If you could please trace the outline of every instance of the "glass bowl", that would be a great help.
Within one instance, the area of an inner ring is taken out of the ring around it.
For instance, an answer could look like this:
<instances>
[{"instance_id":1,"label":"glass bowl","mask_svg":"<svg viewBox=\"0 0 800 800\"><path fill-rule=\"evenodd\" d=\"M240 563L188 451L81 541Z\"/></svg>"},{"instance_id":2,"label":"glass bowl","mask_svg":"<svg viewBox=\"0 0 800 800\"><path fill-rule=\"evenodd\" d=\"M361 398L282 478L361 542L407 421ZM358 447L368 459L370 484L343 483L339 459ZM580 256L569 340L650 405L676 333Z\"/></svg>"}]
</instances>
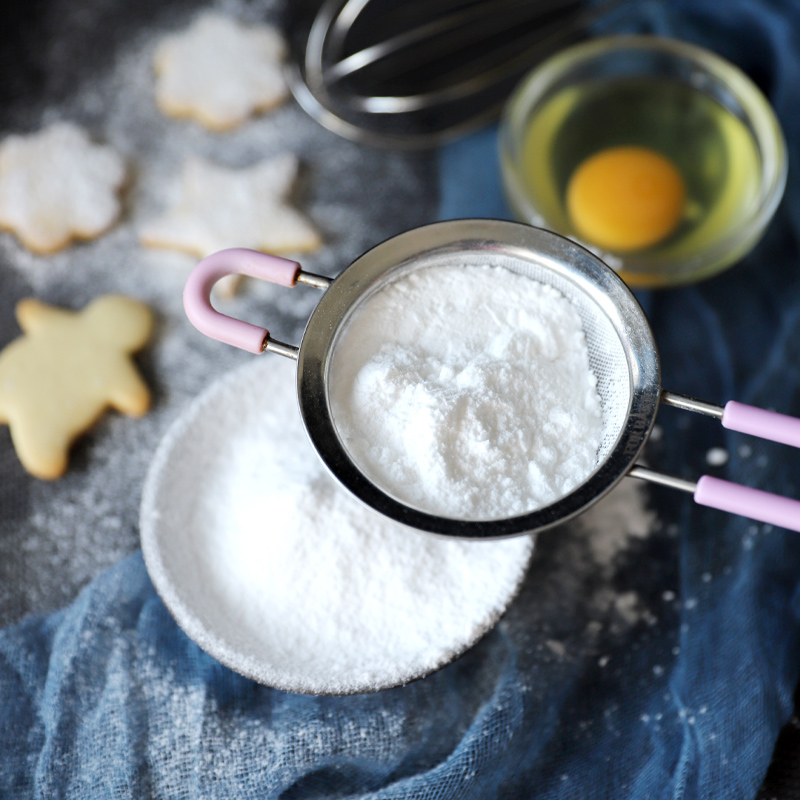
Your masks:
<instances>
[{"instance_id":1,"label":"glass bowl","mask_svg":"<svg viewBox=\"0 0 800 800\"><path fill-rule=\"evenodd\" d=\"M568 236L596 253L632 286L667 286L706 278L735 263L755 246L773 215L785 189L787 170L786 146L780 126L768 101L752 81L736 67L710 51L675 40L652 36L614 36L594 40L563 50L530 72L510 97L502 117L499 141L502 178L508 201L518 220ZM636 250L605 248L581 237L575 229L566 199L570 178L585 160L602 149L628 146L645 147L667 157L683 178L686 196L678 223L661 241Z\"/></svg>"}]
</instances>

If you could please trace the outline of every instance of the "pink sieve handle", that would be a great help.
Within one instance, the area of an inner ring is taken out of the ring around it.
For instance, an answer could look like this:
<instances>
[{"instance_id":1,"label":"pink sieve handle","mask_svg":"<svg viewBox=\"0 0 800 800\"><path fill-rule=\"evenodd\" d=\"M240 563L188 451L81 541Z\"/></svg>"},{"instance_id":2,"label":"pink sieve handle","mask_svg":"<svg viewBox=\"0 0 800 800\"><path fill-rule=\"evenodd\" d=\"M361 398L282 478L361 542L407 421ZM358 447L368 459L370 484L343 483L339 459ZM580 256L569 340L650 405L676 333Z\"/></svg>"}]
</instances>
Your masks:
<instances>
[{"instance_id":1,"label":"pink sieve handle","mask_svg":"<svg viewBox=\"0 0 800 800\"><path fill-rule=\"evenodd\" d=\"M225 315L215 310L210 301L210 294L216 282L227 275L240 274L289 287L295 286L301 268L297 262L256 251L242 248L231 248L212 254L197 264L187 280L183 294L184 309L191 323L202 333L214 339L254 353L262 352L269 333L266 329Z\"/></svg>"},{"instance_id":2,"label":"pink sieve handle","mask_svg":"<svg viewBox=\"0 0 800 800\"><path fill-rule=\"evenodd\" d=\"M771 441L796 447L800 447L800 419L774 412L754 407L734 401L730 401L725 405L723 415L721 420L724 427L738 432L748 434Z\"/></svg>"},{"instance_id":3,"label":"pink sieve handle","mask_svg":"<svg viewBox=\"0 0 800 800\"><path fill-rule=\"evenodd\" d=\"M800 501L776 495L752 488L739 485L710 476L703 476L698 480L694 495L694 499L698 504L750 518L800 532Z\"/></svg>"}]
</instances>

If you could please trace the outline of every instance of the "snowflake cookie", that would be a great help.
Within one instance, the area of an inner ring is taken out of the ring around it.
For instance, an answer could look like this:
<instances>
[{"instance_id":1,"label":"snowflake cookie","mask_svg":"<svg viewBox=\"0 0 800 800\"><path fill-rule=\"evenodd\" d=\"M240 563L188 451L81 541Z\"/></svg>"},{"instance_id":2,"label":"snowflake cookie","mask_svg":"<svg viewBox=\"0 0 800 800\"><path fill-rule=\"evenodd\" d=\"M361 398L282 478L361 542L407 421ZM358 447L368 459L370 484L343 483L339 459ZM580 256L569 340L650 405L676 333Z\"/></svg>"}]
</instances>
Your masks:
<instances>
[{"instance_id":1,"label":"snowflake cookie","mask_svg":"<svg viewBox=\"0 0 800 800\"><path fill-rule=\"evenodd\" d=\"M13 231L27 248L37 253L47 254L63 248L72 240L95 238L107 230L119 216L121 209L119 193L126 176L125 162L110 146L93 143L83 129L69 122L59 122L31 135L10 135L0 143L0 227Z\"/></svg>"},{"instance_id":2,"label":"snowflake cookie","mask_svg":"<svg viewBox=\"0 0 800 800\"><path fill-rule=\"evenodd\" d=\"M208 12L199 16L185 32L167 37L157 48L154 59L156 102L162 112L169 116L194 118L209 129L223 131L236 127L253 114L276 106L284 100L288 91L282 68L286 53L286 44L277 29L265 24L246 25L221 14Z\"/></svg>"},{"instance_id":3,"label":"snowflake cookie","mask_svg":"<svg viewBox=\"0 0 800 800\"><path fill-rule=\"evenodd\" d=\"M33 475L45 479L57 479L67 470L69 447L77 437L91 427L108 406L131 416L143 415L149 409L150 393L129 356L143 347L149 339L153 325L152 312L143 304L126 296L106 295L96 299L80 312L57 308L31 298L20 301L15 310L23 334L0 351L0 421L9 425L13 445L24 468Z\"/></svg>"},{"instance_id":4,"label":"snowflake cookie","mask_svg":"<svg viewBox=\"0 0 800 800\"><path fill-rule=\"evenodd\" d=\"M284 154L243 169L228 169L195 157L190 158L184 163L177 202L164 216L143 226L140 231L140 241L147 246L180 250L202 257L227 247L243 247L277 254L305 252L320 246L320 236L308 220L288 204L287 198L297 175L298 161L293 154Z\"/></svg>"}]
</instances>

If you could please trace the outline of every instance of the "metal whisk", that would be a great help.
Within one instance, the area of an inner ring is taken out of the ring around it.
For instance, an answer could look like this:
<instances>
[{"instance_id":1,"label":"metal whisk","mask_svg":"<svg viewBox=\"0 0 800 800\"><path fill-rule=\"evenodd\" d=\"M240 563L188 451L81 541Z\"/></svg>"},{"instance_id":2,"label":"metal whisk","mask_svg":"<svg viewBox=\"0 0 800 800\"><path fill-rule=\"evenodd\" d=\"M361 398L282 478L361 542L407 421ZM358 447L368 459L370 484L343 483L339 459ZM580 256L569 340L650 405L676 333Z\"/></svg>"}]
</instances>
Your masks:
<instances>
[{"instance_id":1,"label":"metal whisk","mask_svg":"<svg viewBox=\"0 0 800 800\"><path fill-rule=\"evenodd\" d=\"M366 144L404 148L430 147L479 125L494 117L520 78L537 63L561 47L586 37L592 22L626 0L601 0L590 5L578 0L325 0L314 16L306 38L289 67L290 85L297 100L312 117L337 134Z\"/></svg>"}]
</instances>

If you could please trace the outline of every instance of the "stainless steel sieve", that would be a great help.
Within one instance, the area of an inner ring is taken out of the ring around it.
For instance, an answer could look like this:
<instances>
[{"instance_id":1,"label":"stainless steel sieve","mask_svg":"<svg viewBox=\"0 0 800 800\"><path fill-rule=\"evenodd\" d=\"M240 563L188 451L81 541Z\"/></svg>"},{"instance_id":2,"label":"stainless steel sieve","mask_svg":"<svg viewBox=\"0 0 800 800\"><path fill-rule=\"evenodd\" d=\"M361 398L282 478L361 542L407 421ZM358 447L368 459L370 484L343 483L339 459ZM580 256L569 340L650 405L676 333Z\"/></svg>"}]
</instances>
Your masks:
<instances>
[{"instance_id":1,"label":"stainless steel sieve","mask_svg":"<svg viewBox=\"0 0 800 800\"><path fill-rule=\"evenodd\" d=\"M660 403L715 416L731 429L800 447L800 420L733 402L721 407L661 389L659 360L654 338L643 310L623 281L596 256L563 236L522 224L495 220L455 220L410 230L382 243L360 256L334 280L304 272L297 262L245 249L224 250L201 261L190 275L184 291L184 305L190 321L205 335L256 353L270 351L297 360L297 396L304 425L315 450L334 477L359 500L397 522L425 532L470 539L498 538L541 531L575 516L597 501L626 475L656 482L692 493L698 503L800 531L800 502L704 475L696 482L656 472L635 463L652 429ZM604 433L595 470L582 484L555 502L519 516L489 520L455 519L435 515L405 504L370 479L355 462L338 433L328 394L329 374L338 339L353 312L375 292L413 270L451 263L498 265L555 288L573 304L581 319L602 408ZM210 303L210 291L219 279L234 272L290 286L300 283L326 290L309 319L299 347L275 341L265 329L218 313Z\"/></svg>"}]
</instances>

